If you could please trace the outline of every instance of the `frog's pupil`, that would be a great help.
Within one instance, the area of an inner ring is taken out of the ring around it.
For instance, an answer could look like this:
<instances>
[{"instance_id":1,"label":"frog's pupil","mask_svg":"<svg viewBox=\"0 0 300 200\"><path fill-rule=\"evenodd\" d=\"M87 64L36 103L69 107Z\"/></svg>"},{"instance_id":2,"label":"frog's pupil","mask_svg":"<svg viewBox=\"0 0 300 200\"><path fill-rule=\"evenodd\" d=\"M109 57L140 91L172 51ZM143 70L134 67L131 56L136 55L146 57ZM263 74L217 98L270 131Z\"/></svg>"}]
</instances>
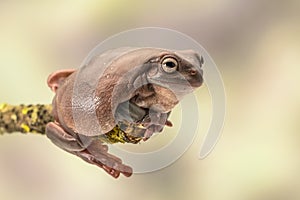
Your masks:
<instances>
[{"instance_id":1,"label":"frog's pupil","mask_svg":"<svg viewBox=\"0 0 300 200\"><path fill-rule=\"evenodd\" d=\"M172 68L174 68L176 66L174 62L168 61L170 62L167 62L165 63L167 67Z\"/></svg>"}]
</instances>

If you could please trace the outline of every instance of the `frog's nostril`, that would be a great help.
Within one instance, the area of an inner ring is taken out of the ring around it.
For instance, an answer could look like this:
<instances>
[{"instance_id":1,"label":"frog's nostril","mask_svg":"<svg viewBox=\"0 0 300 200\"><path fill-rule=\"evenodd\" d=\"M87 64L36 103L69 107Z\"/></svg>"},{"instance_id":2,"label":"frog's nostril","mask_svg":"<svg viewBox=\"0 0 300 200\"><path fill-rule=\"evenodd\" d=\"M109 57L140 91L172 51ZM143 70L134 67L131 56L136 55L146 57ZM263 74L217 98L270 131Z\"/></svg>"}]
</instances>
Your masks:
<instances>
[{"instance_id":1,"label":"frog's nostril","mask_svg":"<svg viewBox=\"0 0 300 200\"><path fill-rule=\"evenodd\" d=\"M194 76L195 74L196 76L197 72L195 69L190 69L189 71L190 75Z\"/></svg>"}]
</instances>

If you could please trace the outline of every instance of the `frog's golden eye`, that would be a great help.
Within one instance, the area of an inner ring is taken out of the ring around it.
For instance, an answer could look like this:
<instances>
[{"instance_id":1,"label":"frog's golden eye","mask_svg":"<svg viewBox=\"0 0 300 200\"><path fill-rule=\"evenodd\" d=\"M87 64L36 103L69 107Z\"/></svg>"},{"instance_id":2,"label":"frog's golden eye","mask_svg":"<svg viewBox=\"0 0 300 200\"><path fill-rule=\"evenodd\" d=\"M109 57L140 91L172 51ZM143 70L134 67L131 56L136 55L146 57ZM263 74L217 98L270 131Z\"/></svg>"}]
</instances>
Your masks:
<instances>
[{"instance_id":1,"label":"frog's golden eye","mask_svg":"<svg viewBox=\"0 0 300 200\"><path fill-rule=\"evenodd\" d=\"M178 67L178 61L176 59L169 57L165 58L162 61L162 68L165 72L170 73L172 73L176 71Z\"/></svg>"}]
</instances>

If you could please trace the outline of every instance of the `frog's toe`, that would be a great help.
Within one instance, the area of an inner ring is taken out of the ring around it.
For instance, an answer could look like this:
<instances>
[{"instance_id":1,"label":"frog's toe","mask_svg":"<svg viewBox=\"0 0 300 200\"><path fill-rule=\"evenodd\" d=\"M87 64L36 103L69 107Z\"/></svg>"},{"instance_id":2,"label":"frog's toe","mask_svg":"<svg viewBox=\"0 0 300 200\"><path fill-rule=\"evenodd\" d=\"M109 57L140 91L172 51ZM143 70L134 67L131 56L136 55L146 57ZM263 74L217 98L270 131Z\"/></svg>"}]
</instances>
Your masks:
<instances>
[{"instance_id":1,"label":"frog's toe","mask_svg":"<svg viewBox=\"0 0 300 200\"><path fill-rule=\"evenodd\" d=\"M117 157L106 152L97 152L96 154L92 153L97 161L103 164L103 169L104 167L106 171L113 176L118 172L123 174L127 177L131 176L132 174L132 168L128 166L123 164L121 159Z\"/></svg>"},{"instance_id":2,"label":"frog's toe","mask_svg":"<svg viewBox=\"0 0 300 200\"><path fill-rule=\"evenodd\" d=\"M120 174L120 171L118 171L105 165L102 167L108 174L109 174L115 178L118 178Z\"/></svg>"},{"instance_id":3,"label":"frog's toe","mask_svg":"<svg viewBox=\"0 0 300 200\"><path fill-rule=\"evenodd\" d=\"M129 177L133 174L133 171L131 167L123 164L119 166L119 170L124 176Z\"/></svg>"},{"instance_id":4,"label":"frog's toe","mask_svg":"<svg viewBox=\"0 0 300 200\"><path fill-rule=\"evenodd\" d=\"M115 178L119 178L120 173L124 174L124 176L128 177L132 175L132 171L131 167L124 165L120 159L106 152L99 152L95 155L87 150L88 149L78 152L71 152L74 154L91 164L93 164L103 169L109 174Z\"/></svg>"}]
</instances>

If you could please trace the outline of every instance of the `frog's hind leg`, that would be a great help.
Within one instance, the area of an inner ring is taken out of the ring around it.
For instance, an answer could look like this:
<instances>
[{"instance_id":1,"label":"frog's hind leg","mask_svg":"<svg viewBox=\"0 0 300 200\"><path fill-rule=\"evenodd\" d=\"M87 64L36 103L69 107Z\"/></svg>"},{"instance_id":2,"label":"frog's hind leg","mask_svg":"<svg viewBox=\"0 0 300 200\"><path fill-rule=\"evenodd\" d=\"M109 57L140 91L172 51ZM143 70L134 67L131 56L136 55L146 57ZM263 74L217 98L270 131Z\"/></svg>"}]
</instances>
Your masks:
<instances>
[{"instance_id":1,"label":"frog's hind leg","mask_svg":"<svg viewBox=\"0 0 300 200\"><path fill-rule=\"evenodd\" d=\"M101 167L108 173L112 176L116 178L122 173L124 176L128 177L132 175L132 169L131 167L124 164L123 164L121 159L115 156L108 153L107 150L107 145L105 145L99 140L93 140L86 150L89 152L92 157L87 158L92 160L87 161L91 161L90 163L98 166Z\"/></svg>"},{"instance_id":2,"label":"frog's hind leg","mask_svg":"<svg viewBox=\"0 0 300 200\"><path fill-rule=\"evenodd\" d=\"M75 69L63 69L65 70L60 70L53 73L48 77L47 82L48 86L50 87L53 92L57 92L56 91L63 83L67 77L71 75L71 74L75 72Z\"/></svg>"},{"instance_id":3,"label":"frog's hind leg","mask_svg":"<svg viewBox=\"0 0 300 200\"><path fill-rule=\"evenodd\" d=\"M81 151L85 149L82 145L80 145L77 139L63 130L59 125L54 122L51 122L46 125L46 134L47 136L54 144L62 149L63 149L70 152L77 151Z\"/></svg>"},{"instance_id":4,"label":"frog's hind leg","mask_svg":"<svg viewBox=\"0 0 300 200\"><path fill-rule=\"evenodd\" d=\"M132 175L132 168L123 164L121 159L112 155L108 153L108 149L107 145L105 145L99 140L95 139L90 141L87 147L83 146L79 140L66 132L59 125L54 122L49 122L46 127L46 134L49 139L56 145L62 149L79 157L91 164L93 164L103 169L109 174L115 178L119 177L120 173L121 173L128 177Z\"/></svg>"}]
</instances>

